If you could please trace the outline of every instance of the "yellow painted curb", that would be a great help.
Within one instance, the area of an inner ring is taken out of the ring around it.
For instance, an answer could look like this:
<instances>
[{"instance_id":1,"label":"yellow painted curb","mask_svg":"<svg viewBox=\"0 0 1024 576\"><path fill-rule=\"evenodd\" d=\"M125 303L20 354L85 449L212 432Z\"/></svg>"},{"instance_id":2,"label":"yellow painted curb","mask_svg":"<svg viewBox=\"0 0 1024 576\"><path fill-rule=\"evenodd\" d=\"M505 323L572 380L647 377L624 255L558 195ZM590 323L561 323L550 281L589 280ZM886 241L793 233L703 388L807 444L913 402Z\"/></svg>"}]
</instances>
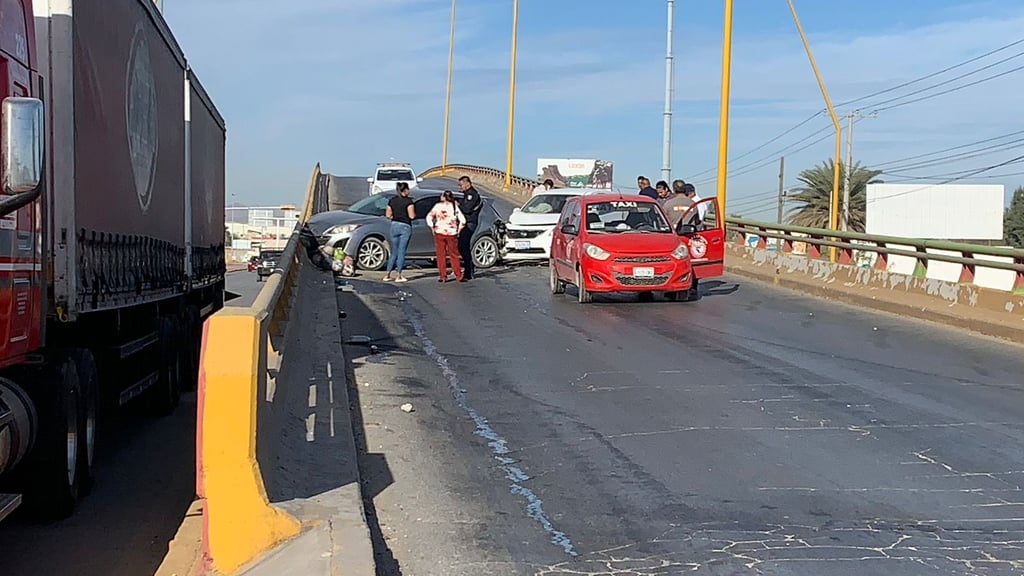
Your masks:
<instances>
[{"instance_id":1,"label":"yellow painted curb","mask_svg":"<svg viewBox=\"0 0 1024 576\"><path fill-rule=\"evenodd\" d=\"M257 402L261 357L265 359L267 343L258 318L250 309L226 308L208 319L204 327L200 380L199 429L197 433L200 495L206 499L204 530L206 551L215 571L231 574L281 542L297 535L302 527L299 521L269 503L256 455Z\"/></svg>"}]
</instances>

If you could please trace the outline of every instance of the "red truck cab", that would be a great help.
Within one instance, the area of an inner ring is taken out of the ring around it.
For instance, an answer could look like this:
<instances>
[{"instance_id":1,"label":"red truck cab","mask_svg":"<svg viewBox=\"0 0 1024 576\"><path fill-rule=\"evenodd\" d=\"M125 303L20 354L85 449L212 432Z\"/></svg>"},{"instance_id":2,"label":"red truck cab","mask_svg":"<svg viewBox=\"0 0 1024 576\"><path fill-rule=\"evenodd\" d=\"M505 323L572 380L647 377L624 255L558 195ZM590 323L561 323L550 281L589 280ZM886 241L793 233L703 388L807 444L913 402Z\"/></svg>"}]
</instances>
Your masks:
<instances>
[{"instance_id":1,"label":"red truck cab","mask_svg":"<svg viewBox=\"0 0 1024 576\"><path fill-rule=\"evenodd\" d=\"M19 362L29 353L39 347L42 323L42 291L43 281L41 215L41 203L35 201L41 194L43 170L43 106L40 100L32 97L33 78L36 74L34 53L35 41L30 0L0 0L0 99L3 103L0 161L0 318L0 368Z\"/></svg>"}]
</instances>

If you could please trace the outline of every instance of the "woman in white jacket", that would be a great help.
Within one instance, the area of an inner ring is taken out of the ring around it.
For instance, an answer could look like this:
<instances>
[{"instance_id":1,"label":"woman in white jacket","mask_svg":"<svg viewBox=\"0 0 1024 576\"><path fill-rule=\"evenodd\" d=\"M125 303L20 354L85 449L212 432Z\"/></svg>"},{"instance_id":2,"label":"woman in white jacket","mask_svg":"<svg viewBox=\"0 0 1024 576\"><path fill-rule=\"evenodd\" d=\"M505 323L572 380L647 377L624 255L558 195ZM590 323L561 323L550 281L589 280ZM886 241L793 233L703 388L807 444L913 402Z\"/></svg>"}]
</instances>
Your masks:
<instances>
[{"instance_id":1,"label":"woman in white jacket","mask_svg":"<svg viewBox=\"0 0 1024 576\"><path fill-rule=\"evenodd\" d=\"M440 277L439 282L443 283L447 281L448 274L447 265L447 258L451 258L451 262L456 278L460 282L465 282L458 247L458 239L460 232L466 227L466 218L457 204L451 191L445 191L442 195L440 200L427 215L426 220L434 234L437 263Z\"/></svg>"}]
</instances>

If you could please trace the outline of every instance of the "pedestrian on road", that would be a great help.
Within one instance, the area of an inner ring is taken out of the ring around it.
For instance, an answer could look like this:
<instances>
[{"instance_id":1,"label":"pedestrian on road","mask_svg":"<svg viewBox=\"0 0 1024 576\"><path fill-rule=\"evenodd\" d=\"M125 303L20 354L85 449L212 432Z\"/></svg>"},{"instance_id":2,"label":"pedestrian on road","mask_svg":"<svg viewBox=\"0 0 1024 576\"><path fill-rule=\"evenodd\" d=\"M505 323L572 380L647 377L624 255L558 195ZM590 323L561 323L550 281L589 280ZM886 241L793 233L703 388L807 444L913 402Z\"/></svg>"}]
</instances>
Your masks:
<instances>
[{"instance_id":1,"label":"pedestrian on road","mask_svg":"<svg viewBox=\"0 0 1024 576\"><path fill-rule=\"evenodd\" d=\"M396 282L406 282L407 280L402 274L404 267L406 254L412 230L412 222L415 218L415 211L408 184L401 181L397 186L398 194L390 199L387 206L385 216L391 220L390 231L390 254L387 265L386 274L383 280L387 282L392 281L392 270L397 272Z\"/></svg>"},{"instance_id":2,"label":"pedestrian on road","mask_svg":"<svg viewBox=\"0 0 1024 576\"><path fill-rule=\"evenodd\" d=\"M483 206L482 200L479 193L474 187L469 176L461 176L458 181L463 197L460 203L460 208L466 219L466 225L459 234L459 249L464 271L464 280L470 280L474 278L475 268L472 253L472 239L479 222L479 214Z\"/></svg>"},{"instance_id":3,"label":"pedestrian on road","mask_svg":"<svg viewBox=\"0 0 1024 576\"><path fill-rule=\"evenodd\" d=\"M453 192L446 190L437 204L431 209L426 218L427 222L434 234L435 250L440 278L438 282L447 283L448 275L447 260L451 257L451 265L457 281L464 283L465 279L461 265L458 244L459 233L466 227L466 218L456 203Z\"/></svg>"}]
</instances>

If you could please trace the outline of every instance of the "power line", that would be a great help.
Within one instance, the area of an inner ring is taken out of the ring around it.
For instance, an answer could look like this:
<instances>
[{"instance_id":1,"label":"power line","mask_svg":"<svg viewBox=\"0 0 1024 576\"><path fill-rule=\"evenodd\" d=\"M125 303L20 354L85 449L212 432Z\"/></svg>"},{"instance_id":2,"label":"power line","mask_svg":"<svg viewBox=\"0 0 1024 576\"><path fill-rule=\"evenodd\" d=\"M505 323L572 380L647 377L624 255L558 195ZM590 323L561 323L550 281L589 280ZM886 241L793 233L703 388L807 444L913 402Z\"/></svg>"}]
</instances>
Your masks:
<instances>
[{"instance_id":1,"label":"power line","mask_svg":"<svg viewBox=\"0 0 1024 576\"><path fill-rule=\"evenodd\" d=\"M1022 51L1003 59L952 78L946 79L940 82L908 93L875 103L869 106L873 108L925 92L932 89L940 87L999 65L1016 58L1024 56L1024 51Z\"/></svg>"},{"instance_id":2,"label":"power line","mask_svg":"<svg viewBox=\"0 0 1024 576\"><path fill-rule=\"evenodd\" d=\"M1024 154L1006 161L973 170L961 176L950 178L935 184L931 184L910 190L893 194L887 196L874 198L868 201L869 203L911 194L931 188L956 182L987 172L1006 166L1024 162Z\"/></svg>"},{"instance_id":3,"label":"power line","mask_svg":"<svg viewBox=\"0 0 1024 576\"><path fill-rule=\"evenodd\" d=\"M875 167L890 165L923 158L934 155L961 149L967 148L981 144L995 141L1010 137L1024 134L1024 130L1017 131L976 141L926 153L919 154L902 158L895 160L876 164Z\"/></svg>"},{"instance_id":4,"label":"power line","mask_svg":"<svg viewBox=\"0 0 1024 576\"><path fill-rule=\"evenodd\" d=\"M885 89L863 96L837 104L836 107L841 107L873 98L929 79L980 60L997 53L1024 43L1024 37L1013 42L997 48L978 56L921 77L911 80L890 88Z\"/></svg>"},{"instance_id":5,"label":"power line","mask_svg":"<svg viewBox=\"0 0 1024 576\"><path fill-rule=\"evenodd\" d=\"M892 87L881 90L850 100L838 103L835 107L841 107L860 102L904 88L935 77L978 61L995 54L1024 43L1024 37L977 56L947 67L935 72L907 81ZM755 148L731 160L735 161L745 157L775 142L810 122L822 114L822 111L818 111L794 126ZM717 166L692 175L691 179L716 171ZM957 88L962 89L999 77L998 75L993 77L985 79ZM916 102L921 100L914 100L880 109L874 111L885 110ZM956 90L948 90L933 96L939 96ZM1012 70L1003 74L1011 73L1017 70ZM904 98L909 95L905 95L896 99ZM986 67L975 71L975 72L986 69ZM888 103L886 100L880 103Z\"/></svg>"},{"instance_id":6,"label":"power line","mask_svg":"<svg viewBox=\"0 0 1024 576\"><path fill-rule=\"evenodd\" d=\"M973 151L969 153L960 153L931 159L926 161L914 162L906 164L891 166L881 169L884 171L891 170L895 171L919 169L986 156L999 152L1003 152L1024 147L1024 138L1009 142L990 146Z\"/></svg>"},{"instance_id":7,"label":"power line","mask_svg":"<svg viewBox=\"0 0 1024 576\"><path fill-rule=\"evenodd\" d=\"M1019 71L1024 70L1024 65L1023 65L969 83L935 93L892 105L874 109L875 112L880 112L927 100L955 92L987 82Z\"/></svg>"},{"instance_id":8,"label":"power line","mask_svg":"<svg viewBox=\"0 0 1024 576\"><path fill-rule=\"evenodd\" d=\"M911 175L883 172L883 175L892 177L898 180L902 180L906 181L913 180L942 180L954 176L970 172L973 170L965 170L961 171L952 172L931 176L925 176ZM979 176L975 176L974 179L998 179L1007 177L1024 175L1024 172L1012 172L1007 173Z\"/></svg>"}]
</instances>

